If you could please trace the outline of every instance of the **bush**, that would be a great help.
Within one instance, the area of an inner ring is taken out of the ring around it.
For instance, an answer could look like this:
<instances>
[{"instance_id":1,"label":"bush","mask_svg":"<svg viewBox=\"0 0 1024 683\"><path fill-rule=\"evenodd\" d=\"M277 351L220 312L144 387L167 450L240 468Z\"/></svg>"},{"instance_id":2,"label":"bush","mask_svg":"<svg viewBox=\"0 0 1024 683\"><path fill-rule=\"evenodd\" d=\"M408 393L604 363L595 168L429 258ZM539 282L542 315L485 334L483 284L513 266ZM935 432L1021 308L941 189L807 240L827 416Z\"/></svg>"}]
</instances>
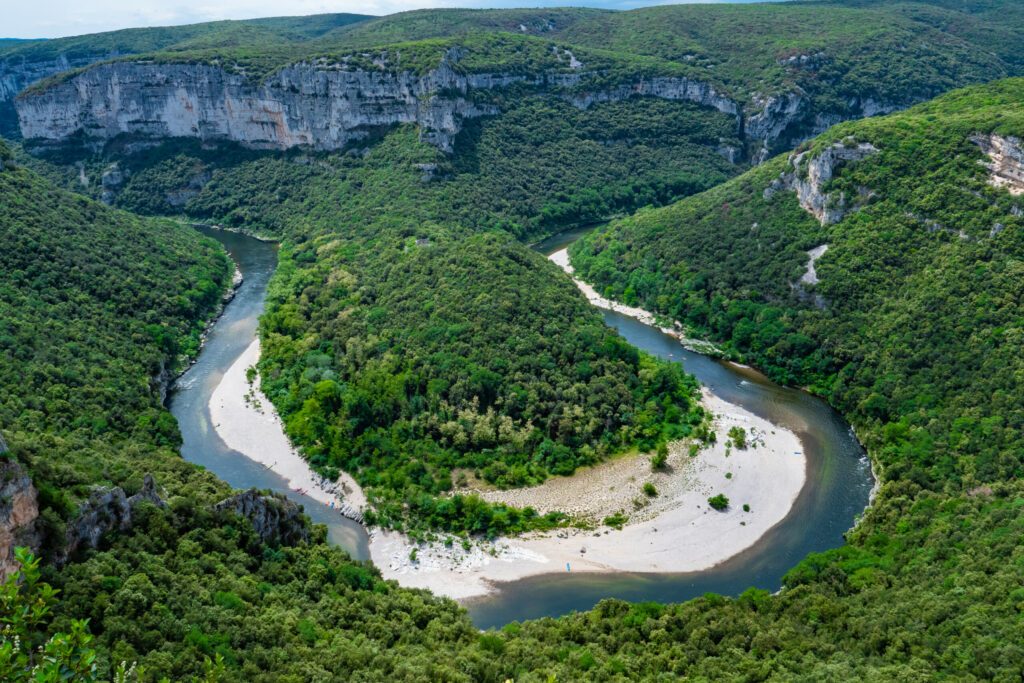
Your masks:
<instances>
[{"instance_id":1,"label":"bush","mask_svg":"<svg viewBox=\"0 0 1024 683\"><path fill-rule=\"evenodd\" d=\"M714 509L718 511L723 511L729 507L729 501L727 497L722 494L718 494L709 498L708 501L709 505Z\"/></svg>"},{"instance_id":2,"label":"bush","mask_svg":"<svg viewBox=\"0 0 1024 683\"><path fill-rule=\"evenodd\" d=\"M617 530L621 530L622 528L628 520L628 517L620 511L604 518L603 523L608 526Z\"/></svg>"},{"instance_id":3,"label":"bush","mask_svg":"<svg viewBox=\"0 0 1024 683\"><path fill-rule=\"evenodd\" d=\"M647 482L643 485L642 489L645 495L652 498L658 495L656 487L651 482Z\"/></svg>"},{"instance_id":4,"label":"bush","mask_svg":"<svg viewBox=\"0 0 1024 683\"><path fill-rule=\"evenodd\" d=\"M655 454L651 457L651 465L652 471L658 471L663 470L667 466L668 452L667 444L663 442L658 445L658 446Z\"/></svg>"},{"instance_id":5,"label":"bush","mask_svg":"<svg viewBox=\"0 0 1024 683\"><path fill-rule=\"evenodd\" d=\"M743 427L735 426L728 430L728 435L733 444L737 449L742 450L746 449L747 445L746 437L747 437L746 431Z\"/></svg>"}]
</instances>

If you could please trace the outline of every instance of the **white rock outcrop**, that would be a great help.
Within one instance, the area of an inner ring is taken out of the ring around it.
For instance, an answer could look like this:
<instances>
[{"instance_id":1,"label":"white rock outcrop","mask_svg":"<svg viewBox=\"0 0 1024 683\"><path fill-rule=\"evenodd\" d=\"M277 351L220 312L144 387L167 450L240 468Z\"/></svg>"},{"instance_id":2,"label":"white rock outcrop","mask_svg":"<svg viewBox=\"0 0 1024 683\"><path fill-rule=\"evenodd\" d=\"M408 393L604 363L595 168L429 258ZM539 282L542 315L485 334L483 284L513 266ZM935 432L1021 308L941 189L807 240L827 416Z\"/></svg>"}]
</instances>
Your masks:
<instances>
[{"instance_id":1,"label":"white rock outcrop","mask_svg":"<svg viewBox=\"0 0 1024 683\"><path fill-rule=\"evenodd\" d=\"M817 218L823 226L839 222L856 204L843 193L828 193L823 189L833 177L836 170L842 163L857 162L879 151L870 143L846 142L833 144L813 158L806 152L791 155L789 161L792 170L781 174L764 192L765 199L784 189L794 191L801 206Z\"/></svg>"},{"instance_id":2,"label":"white rock outcrop","mask_svg":"<svg viewBox=\"0 0 1024 683\"><path fill-rule=\"evenodd\" d=\"M16 57L0 60L0 103L12 101L24 88L33 83L47 77L73 69L83 67L101 60L115 58L120 53L114 52L87 55L77 55L70 58L66 55L62 54L53 59L46 59L34 61Z\"/></svg>"},{"instance_id":3,"label":"white rock outcrop","mask_svg":"<svg viewBox=\"0 0 1024 683\"><path fill-rule=\"evenodd\" d=\"M970 138L989 158L989 162L983 162L990 172L990 184L996 187L1004 188L1014 195L1024 195L1024 144L1019 138L1012 136L1001 136L994 134L983 135L978 133Z\"/></svg>"}]
</instances>

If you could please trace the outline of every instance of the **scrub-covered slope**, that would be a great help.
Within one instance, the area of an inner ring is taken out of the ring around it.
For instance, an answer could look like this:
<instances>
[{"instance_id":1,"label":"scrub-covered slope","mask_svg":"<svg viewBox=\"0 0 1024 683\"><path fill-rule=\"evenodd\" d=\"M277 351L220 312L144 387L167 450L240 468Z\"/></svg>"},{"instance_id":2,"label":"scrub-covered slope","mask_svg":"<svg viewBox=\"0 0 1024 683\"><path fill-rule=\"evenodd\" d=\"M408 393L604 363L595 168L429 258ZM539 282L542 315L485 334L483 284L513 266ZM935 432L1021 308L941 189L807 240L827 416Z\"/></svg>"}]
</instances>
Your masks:
<instances>
[{"instance_id":1,"label":"scrub-covered slope","mask_svg":"<svg viewBox=\"0 0 1024 683\"><path fill-rule=\"evenodd\" d=\"M583 241L572 254L582 274L612 296L661 311L718 340L779 379L815 387L852 419L889 478L907 478L932 488L967 487L1018 476L1022 469L1019 446L1024 409L1019 391L1022 233L1020 198L1023 81L1013 80L956 92L902 114L839 126L790 156L784 156L700 196L617 223Z\"/></svg>"},{"instance_id":2,"label":"scrub-covered slope","mask_svg":"<svg viewBox=\"0 0 1024 683\"><path fill-rule=\"evenodd\" d=\"M172 447L179 441L175 423L160 405L160 396L186 356L196 354L203 323L219 302L230 274L227 259L216 245L173 223L145 220L58 189L11 161L6 146L1 149L9 158L0 162L0 352L0 424L13 451L30 462L49 505L60 515L68 514L94 483L139 484L143 465L132 460L145 458L138 448Z\"/></svg>"}]
</instances>

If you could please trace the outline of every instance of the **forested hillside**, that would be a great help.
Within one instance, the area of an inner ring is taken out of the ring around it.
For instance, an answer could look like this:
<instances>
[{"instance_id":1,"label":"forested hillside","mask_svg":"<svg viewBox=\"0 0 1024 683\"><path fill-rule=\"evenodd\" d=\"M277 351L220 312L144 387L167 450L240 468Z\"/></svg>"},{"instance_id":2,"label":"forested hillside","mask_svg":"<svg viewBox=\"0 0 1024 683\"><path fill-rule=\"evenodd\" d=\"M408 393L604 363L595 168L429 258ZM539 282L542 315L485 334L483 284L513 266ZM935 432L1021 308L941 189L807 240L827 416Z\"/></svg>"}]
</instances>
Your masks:
<instances>
[{"instance_id":1,"label":"forested hillside","mask_svg":"<svg viewBox=\"0 0 1024 683\"><path fill-rule=\"evenodd\" d=\"M437 679L471 680L435 656L438 648L471 649L476 636L466 616L451 603L382 583L371 568L349 562L343 552L326 546L320 533L299 547L266 546L249 521L213 510L213 504L233 493L228 486L179 457L176 422L160 403L159 372L180 362L179 353L194 353L203 321L212 314L229 279L228 261L219 245L176 223L137 218L59 189L10 162L11 152L0 142L0 387L0 423L10 451L0 457L25 465L39 494L40 519L36 522L49 579L62 591L54 620L39 630L69 630L70 620L87 618L98 647L98 672L104 676L121 661L136 662L148 671L144 680L186 680L204 673L204 660L223 659L221 680L309 681L333 674L383 681L420 680L424 672ZM122 486L129 494L139 491L145 474L153 474L163 507L146 503L133 508L131 527L105 536L98 551L83 549L58 573L51 562L64 546L66 529L96 486ZM466 651L467 666L480 657ZM0 652L8 655L6 636Z\"/></svg>"},{"instance_id":2,"label":"forested hillside","mask_svg":"<svg viewBox=\"0 0 1024 683\"><path fill-rule=\"evenodd\" d=\"M853 623L873 612L877 625L897 594L913 614L928 611L914 606L930 600L943 614L983 612L992 647L1007 646L1014 639L998 631L1015 623L1015 609L999 599L953 609L961 594L949 589L972 575L973 588L988 596L1009 595L1014 551L994 540L1019 524L1022 426L1019 345L1024 245L1019 203L1019 162L1012 151L1024 132L1024 81L1012 80L952 93L902 114L838 126L792 155L782 156L724 185L664 209L642 212L587 237L571 250L578 271L610 296L642 305L681 321L782 381L810 385L850 418L879 468L884 484L874 505L847 548L805 562L786 582L818 592L827 583L844 600L841 612ZM835 211L822 223L801 206L788 181L814 182L813 163L838 149L861 149L863 158L838 163L820 185L822 205ZM938 618L924 629L939 640L926 647L951 656L953 624ZM994 182L987 153L1001 141L1010 145ZM802 281L812 248L827 244L829 249L814 264L819 282ZM943 657L940 664L982 678L1002 678L996 669L963 667ZM977 653L984 643L965 637L958 646ZM782 604L808 599L798 590L784 592ZM997 656L1020 667L1019 652ZM974 667L992 659L974 653Z\"/></svg>"},{"instance_id":3,"label":"forested hillside","mask_svg":"<svg viewBox=\"0 0 1024 683\"><path fill-rule=\"evenodd\" d=\"M95 483L138 486L152 450L161 450L166 461L179 440L175 423L160 405L159 394L188 356L196 354L204 320L212 314L229 279L229 265L220 248L171 223L141 219L56 188L30 172L11 163L9 149L1 147L8 160L0 161L3 207L0 217L2 284L0 291L0 384L0 423L14 452L29 463L36 474L54 533ZM173 471L180 468L163 464L161 470Z\"/></svg>"}]
</instances>

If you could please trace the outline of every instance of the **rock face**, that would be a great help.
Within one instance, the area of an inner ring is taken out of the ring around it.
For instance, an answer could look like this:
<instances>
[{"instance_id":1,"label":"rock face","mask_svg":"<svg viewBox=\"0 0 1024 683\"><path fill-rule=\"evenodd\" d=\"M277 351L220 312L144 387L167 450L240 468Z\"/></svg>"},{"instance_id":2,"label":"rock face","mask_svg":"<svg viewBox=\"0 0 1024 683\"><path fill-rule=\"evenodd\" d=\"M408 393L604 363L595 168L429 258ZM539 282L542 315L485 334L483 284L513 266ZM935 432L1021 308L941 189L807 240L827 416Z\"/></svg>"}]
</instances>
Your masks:
<instances>
[{"instance_id":1,"label":"rock face","mask_svg":"<svg viewBox=\"0 0 1024 683\"><path fill-rule=\"evenodd\" d=\"M83 548L97 548L103 536L112 531L124 531L131 528L133 512L138 505L144 502L149 502L159 507L167 506L157 493L154 478L147 474L144 478L143 488L138 493L128 498L121 487L102 487L95 489L86 502L82 504L76 517L68 523L63 548L54 558L58 566L65 564L74 553Z\"/></svg>"},{"instance_id":2,"label":"rock face","mask_svg":"<svg viewBox=\"0 0 1024 683\"><path fill-rule=\"evenodd\" d=\"M436 68L421 75L410 71L362 70L324 61L298 63L284 68L259 84L211 65L123 62L100 65L41 92L31 92L16 101L21 131L24 138L59 141L81 132L94 141L104 141L124 133L153 138L192 137L238 141L253 148L278 149L305 146L322 150L335 150L366 137L371 130L403 123L418 124L425 140L448 152L464 120L498 113L497 106L473 101L472 92L504 88L517 83L559 90L578 87L585 76L579 71L533 75L490 73L462 74L453 67L462 53L453 47ZM564 96L578 108L639 95L694 102L738 117L739 106L707 84L687 78L655 77L594 92L576 91Z\"/></svg>"},{"instance_id":3,"label":"rock face","mask_svg":"<svg viewBox=\"0 0 1024 683\"><path fill-rule=\"evenodd\" d=\"M14 548L20 546L29 547L35 554L39 551L41 544L41 537L36 524L39 514L37 491L34 487L30 478L20 465L13 461L0 461L0 580L17 570L18 566L14 559ZM0 458L8 448L0 435Z\"/></svg>"},{"instance_id":4,"label":"rock face","mask_svg":"<svg viewBox=\"0 0 1024 683\"><path fill-rule=\"evenodd\" d=\"M98 61L115 57L117 53L79 54L69 57L63 54L51 59L32 60L13 56L0 60L0 135L7 137L16 137L18 133L18 122L14 104L15 97L26 87L44 78L73 69L83 67Z\"/></svg>"},{"instance_id":5,"label":"rock face","mask_svg":"<svg viewBox=\"0 0 1024 683\"><path fill-rule=\"evenodd\" d=\"M13 100L17 94L27 86L37 81L50 76L73 69L83 67L101 60L115 58L119 53L111 53L77 56L69 59L65 54L51 60L30 61L22 59L11 59L0 61L0 102Z\"/></svg>"},{"instance_id":6,"label":"rock face","mask_svg":"<svg viewBox=\"0 0 1024 683\"><path fill-rule=\"evenodd\" d=\"M596 103L620 101L636 96L645 96L669 100L688 101L715 109L722 113L738 117L741 107L734 101L716 91L710 84L692 79L677 77L654 77L601 90L571 94L566 97L574 106L585 109ZM548 80L549 84L565 87L576 87L584 81L580 74L550 76Z\"/></svg>"},{"instance_id":7,"label":"rock face","mask_svg":"<svg viewBox=\"0 0 1024 683\"><path fill-rule=\"evenodd\" d=\"M764 192L765 198L769 198L778 191L786 189L794 191L801 206L807 211L816 217L823 226L833 224L839 221L851 210L856 208L856 203L842 193L826 193L823 188L833 177L840 164L859 161L879 150L869 143L835 143L813 158L807 152L791 155L790 160L791 171L782 173Z\"/></svg>"},{"instance_id":8,"label":"rock face","mask_svg":"<svg viewBox=\"0 0 1024 683\"><path fill-rule=\"evenodd\" d=\"M215 507L217 511L233 513L250 521L261 540L265 543L273 545L294 545L308 540L309 532L299 506L283 497L274 495L264 495L255 489L251 489L218 502Z\"/></svg>"},{"instance_id":9,"label":"rock face","mask_svg":"<svg viewBox=\"0 0 1024 683\"><path fill-rule=\"evenodd\" d=\"M254 148L281 150L299 146L332 151L369 136L372 130L403 123L419 125L423 139L449 152L464 120L499 113L497 105L473 94L521 84L558 95L579 108L641 96L693 102L736 118L737 131L748 147L744 154L725 153L726 157L762 162L775 150L789 148L840 121L894 111L901 105L856 98L846 101L842 111L818 111L813 98L795 85L787 92L754 96L742 102L698 78L656 76L588 89L588 80L606 75L589 69L568 50L552 47L562 67L536 73L462 73L457 66L465 51L458 47L449 49L437 67L424 73L391 69L381 60L378 69L358 68L343 59L303 61L284 67L259 83L219 65L125 61L99 64L49 88L23 94L15 102L22 137L56 143L79 133L98 146L121 133L145 139L180 137L235 141ZM65 59L17 67L0 63L0 107L34 80L103 58L97 56L70 62ZM814 70L828 57L822 54L792 56L784 64L796 70Z\"/></svg>"},{"instance_id":10,"label":"rock face","mask_svg":"<svg viewBox=\"0 0 1024 683\"><path fill-rule=\"evenodd\" d=\"M791 148L822 133L842 121L870 117L894 112L902 108L900 104L881 102L868 98L863 99L855 98L846 101L844 111L815 112L813 100L798 89L789 93L768 97L754 96L753 112L745 121L744 134L748 140L762 142L760 150L753 154L753 161L760 163L771 157L772 149Z\"/></svg>"},{"instance_id":11,"label":"rock face","mask_svg":"<svg viewBox=\"0 0 1024 683\"><path fill-rule=\"evenodd\" d=\"M978 145L989 158L989 162L985 163L990 173L990 184L996 187L1004 188L1014 195L1024 194L1024 149L1019 138L1011 136L1005 137L993 134L985 135L978 134L970 137L971 141Z\"/></svg>"}]
</instances>

